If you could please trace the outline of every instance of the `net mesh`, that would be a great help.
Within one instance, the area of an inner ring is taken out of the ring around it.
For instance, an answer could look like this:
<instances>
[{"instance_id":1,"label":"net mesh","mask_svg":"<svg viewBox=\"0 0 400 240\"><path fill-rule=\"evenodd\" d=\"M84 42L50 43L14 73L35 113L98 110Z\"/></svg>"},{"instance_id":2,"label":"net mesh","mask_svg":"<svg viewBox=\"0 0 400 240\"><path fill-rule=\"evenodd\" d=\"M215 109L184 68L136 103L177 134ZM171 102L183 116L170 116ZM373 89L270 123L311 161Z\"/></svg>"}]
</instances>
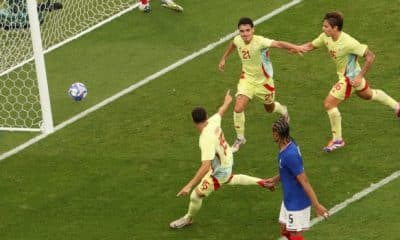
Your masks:
<instances>
[{"instance_id":1,"label":"net mesh","mask_svg":"<svg viewBox=\"0 0 400 240\"><path fill-rule=\"evenodd\" d=\"M35 67L33 59L33 51L26 5L26 0L0 0L0 119L0 128L40 128L41 120L41 112ZM51 48L51 47L77 35L100 22L126 9L136 3L136 0L45 0L43 1L38 1L38 13L41 26L42 45L44 50Z\"/></svg>"}]
</instances>

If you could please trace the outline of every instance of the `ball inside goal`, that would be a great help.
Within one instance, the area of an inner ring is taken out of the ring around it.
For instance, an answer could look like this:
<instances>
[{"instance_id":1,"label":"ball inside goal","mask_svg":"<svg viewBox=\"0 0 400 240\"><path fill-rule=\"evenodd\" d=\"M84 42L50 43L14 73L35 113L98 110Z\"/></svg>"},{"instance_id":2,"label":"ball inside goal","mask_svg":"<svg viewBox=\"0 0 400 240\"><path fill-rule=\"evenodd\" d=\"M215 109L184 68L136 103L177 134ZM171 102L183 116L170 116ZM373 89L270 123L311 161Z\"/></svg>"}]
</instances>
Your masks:
<instances>
[{"instance_id":1,"label":"ball inside goal","mask_svg":"<svg viewBox=\"0 0 400 240\"><path fill-rule=\"evenodd\" d=\"M80 101L85 98L88 92L87 88L86 87L83 83L79 83L79 82L77 83L73 83L70 87L68 91L68 94L76 101Z\"/></svg>"}]
</instances>

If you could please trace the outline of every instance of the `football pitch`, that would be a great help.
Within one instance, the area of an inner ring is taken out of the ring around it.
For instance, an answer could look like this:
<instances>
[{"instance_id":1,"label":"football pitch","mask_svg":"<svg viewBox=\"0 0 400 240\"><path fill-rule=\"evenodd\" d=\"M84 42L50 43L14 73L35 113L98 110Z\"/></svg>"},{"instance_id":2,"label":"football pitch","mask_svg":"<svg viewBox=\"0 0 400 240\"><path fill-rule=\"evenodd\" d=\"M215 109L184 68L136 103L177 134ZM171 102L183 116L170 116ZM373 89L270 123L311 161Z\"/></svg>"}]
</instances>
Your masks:
<instances>
[{"instance_id":1,"label":"football pitch","mask_svg":"<svg viewBox=\"0 0 400 240\"><path fill-rule=\"evenodd\" d=\"M191 121L190 112L194 106L202 105L211 113L218 109L228 88L235 92L240 70L240 62L235 53L228 59L224 73L218 70L217 65L228 43L228 41L176 68L32 145L0 162L0 216L0 239L172 239L279 239L277 219L282 198L281 189L272 193L258 187L248 186L225 186L203 201L203 206L192 226L177 231L169 229L168 223L186 213L189 197L177 198L176 194L192 177L200 165L200 152L198 146L198 134ZM290 2L279 0L253 0L249 1L229 0L177 0L186 10L181 14L160 8L158 0L152 0L153 12L147 15L135 10L45 56L55 125L61 124L87 109L215 42L236 30L237 20L244 15L257 19ZM354 95L340 107L343 119L343 132L348 146L330 154L320 151L330 138L329 121L323 107L323 100L336 79L335 67L324 48L303 56L291 55L283 50L271 49L271 57L274 68L278 101L289 107L292 135L300 146L307 174L322 204L331 208L400 169L399 145L400 125L392 110L377 103L360 100ZM256 26L256 33L272 39L301 43L312 40L320 34L322 18L327 11L338 10L344 13L344 30L369 47L376 55L376 61L366 77L372 87L382 89L396 99L400 99L400 7L398 1L339 0L335 1L311 0L302 2ZM400 239L399 178L315 226L305 235L306 239ZM248 142L235 156L234 172L268 178L277 173L277 147L271 137L271 125L279 116L265 113L260 102L252 101L246 111L246 134ZM1 132L0 155L35 137L37 133L15 133ZM75 102L65 93L72 82L83 82L88 86L89 94L83 102ZM227 113L222 124L228 142L232 143L235 136L231 114Z\"/></svg>"}]
</instances>

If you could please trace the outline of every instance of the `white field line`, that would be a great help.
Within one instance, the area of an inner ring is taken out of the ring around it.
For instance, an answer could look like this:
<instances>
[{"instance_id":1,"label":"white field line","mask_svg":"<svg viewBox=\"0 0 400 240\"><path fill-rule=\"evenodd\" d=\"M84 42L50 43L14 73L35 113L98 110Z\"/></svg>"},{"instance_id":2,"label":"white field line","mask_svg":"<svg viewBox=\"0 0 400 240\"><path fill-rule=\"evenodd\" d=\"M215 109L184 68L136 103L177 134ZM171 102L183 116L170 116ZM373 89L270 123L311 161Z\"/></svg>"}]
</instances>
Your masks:
<instances>
[{"instance_id":1,"label":"white field line","mask_svg":"<svg viewBox=\"0 0 400 240\"><path fill-rule=\"evenodd\" d=\"M16 128L4 127L0 127L0 131L4 131L17 132L39 132L42 130L39 128Z\"/></svg>"},{"instance_id":2,"label":"white field line","mask_svg":"<svg viewBox=\"0 0 400 240\"><path fill-rule=\"evenodd\" d=\"M161 70L154 74L149 76L135 84L106 99L72 118L56 126L53 133L84 117L89 114L123 96L146 84L151 81L197 57L211 50L217 46L227 41L236 35L237 31L233 33L229 34L218 41L209 45L201 50L190 55ZM345 208L350 204L361 199L370 193L380 188L386 184L396 179L400 176L400 171L397 171L375 184L371 184L371 186L355 194L350 198L335 206L329 210L330 215L333 215ZM11 150L0 155L0 161L1 161L21 151L45 138L51 134L41 134L24 143ZM303 0L296 0L284 5L268 14L254 21L256 25L266 21L276 15L301 2ZM116 15L100 23L85 31L85 34L101 26L137 7L137 3L135 5ZM82 34L66 40L62 43L53 46L45 51L45 53L49 52L69 42L78 38L84 34ZM317 217L311 220L311 227L324 220L322 217ZM281 240L287 239L282 237L278 239ZM0 76L7 73L2 72ZM32 59L26 61L31 61Z\"/></svg>"},{"instance_id":3,"label":"white field line","mask_svg":"<svg viewBox=\"0 0 400 240\"><path fill-rule=\"evenodd\" d=\"M179 60L171 65L143 79L127 88L108 98L93 106L86 110L63 122L56 126L53 133L59 130L80 119L114 101L127 94L144 85L184 64L205 53L209 51L231 39L239 33L236 31L227 35L216 42L212 43L196 52L184 58ZM52 133L48 134L43 133L16 147L0 155L0 161L1 161L13 155L38 142L46 137ZM266 21L276 15L303 1L301 0L294 0L289 3L285 4L260 18L255 21L256 24Z\"/></svg>"},{"instance_id":4,"label":"white field line","mask_svg":"<svg viewBox=\"0 0 400 240\"><path fill-rule=\"evenodd\" d=\"M350 198L349 198L342 202L336 205L329 210L329 212L331 216L342 210L352 203L357 201L363 198L369 194L396 179L400 177L400 170L393 173L389 176L383 179L377 183L375 184L371 184L370 187L366 188L359 192L355 194ZM320 217L316 217L311 220L311 227L316 224L326 219ZM278 239L281 240L286 240L285 236Z\"/></svg>"},{"instance_id":5,"label":"white field line","mask_svg":"<svg viewBox=\"0 0 400 240\"><path fill-rule=\"evenodd\" d=\"M134 9L138 7L140 3L136 3L120 12L96 24L83 31L78 34L71 37L48 48L43 51L43 54L46 54L70 42L77 39L86 34L110 22L117 18ZM27 59L16 65L0 73L0 77L9 73L13 71L34 60L33 56L32 58Z\"/></svg>"}]
</instances>

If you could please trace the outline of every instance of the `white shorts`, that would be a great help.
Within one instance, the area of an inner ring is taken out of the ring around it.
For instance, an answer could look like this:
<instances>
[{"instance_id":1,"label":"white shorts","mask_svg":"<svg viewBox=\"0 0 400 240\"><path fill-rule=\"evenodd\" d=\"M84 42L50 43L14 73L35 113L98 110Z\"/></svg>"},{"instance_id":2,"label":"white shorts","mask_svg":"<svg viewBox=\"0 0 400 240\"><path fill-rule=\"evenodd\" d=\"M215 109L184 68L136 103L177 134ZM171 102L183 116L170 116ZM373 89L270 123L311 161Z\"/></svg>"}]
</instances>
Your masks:
<instances>
[{"instance_id":1,"label":"white shorts","mask_svg":"<svg viewBox=\"0 0 400 240\"><path fill-rule=\"evenodd\" d=\"M311 208L310 206L302 210L294 211L288 211L284 205L284 203L282 202L280 211L279 220L280 223L286 225L286 230L289 231L298 232L308 230L310 226L310 216Z\"/></svg>"}]
</instances>

